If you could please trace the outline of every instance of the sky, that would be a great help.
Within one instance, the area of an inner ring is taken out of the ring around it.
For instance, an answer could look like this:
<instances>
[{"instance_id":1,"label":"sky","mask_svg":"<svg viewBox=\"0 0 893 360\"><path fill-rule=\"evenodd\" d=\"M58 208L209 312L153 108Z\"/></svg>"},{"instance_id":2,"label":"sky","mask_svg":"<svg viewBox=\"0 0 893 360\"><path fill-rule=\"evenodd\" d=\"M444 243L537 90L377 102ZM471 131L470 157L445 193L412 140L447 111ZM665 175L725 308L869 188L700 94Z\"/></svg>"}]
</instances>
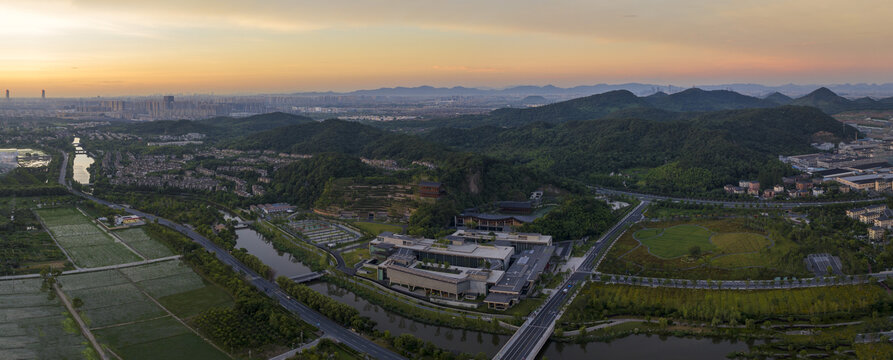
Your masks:
<instances>
[{"instance_id":1,"label":"sky","mask_svg":"<svg viewBox=\"0 0 893 360\"><path fill-rule=\"evenodd\" d=\"M0 0L0 88L22 96L37 96L42 88L51 96L99 96L186 93L240 94L310 91L342 91L397 86L460 86L497 88L518 85L547 85L566 86L634 82L687 86L738 82L769 84L893 83L893 25L893 3L879 0L626 0L622 1L524 0L375 0L359 1L337 0L152 0Z\"/></svg>"}]
</instances>

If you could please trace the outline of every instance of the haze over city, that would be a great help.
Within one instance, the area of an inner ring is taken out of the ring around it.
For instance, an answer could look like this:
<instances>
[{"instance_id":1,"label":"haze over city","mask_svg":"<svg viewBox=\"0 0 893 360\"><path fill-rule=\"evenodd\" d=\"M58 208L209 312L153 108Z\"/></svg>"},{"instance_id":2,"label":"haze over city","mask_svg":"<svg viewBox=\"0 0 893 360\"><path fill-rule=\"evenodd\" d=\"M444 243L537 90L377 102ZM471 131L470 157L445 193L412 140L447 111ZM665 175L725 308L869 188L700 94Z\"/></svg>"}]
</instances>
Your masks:
<instances>
[{"instance_id":1,"label":"haze over city","mask_svg":"<svg viewBox=\"0 0 893 360\"><path fill-rule=\"evenodd\" d=\"M377 360L806 359L893 360L893 47L893 3L863 0L553 0L359 1L219 0L0 0L0 359L167 360Z\"/></svg>"},{"instance_id":2,"label":"haze over city","mask_svg":"<svg viewBox=\"0 0 893 360\"><path fill-rule=\"evenodd\" d=\"M817 84L893 81L893 49L884 45L893 35L893 28L884 25L893 15L893 11L873 1L642 1L602 2L476 1L440 2L267 1L260 3L237 1L154 1L53 0L47 1L4 1L0 6L0 46L0 87L14 89L14 94L36 94L43 88L60 97L194 93L240 94L309 91L343 91L390 86L446 86L505 87L518 84L570 86L600 83L640 82L684 86L741 82L775 85L786 83Z\"/></svg>"}]
</instances>

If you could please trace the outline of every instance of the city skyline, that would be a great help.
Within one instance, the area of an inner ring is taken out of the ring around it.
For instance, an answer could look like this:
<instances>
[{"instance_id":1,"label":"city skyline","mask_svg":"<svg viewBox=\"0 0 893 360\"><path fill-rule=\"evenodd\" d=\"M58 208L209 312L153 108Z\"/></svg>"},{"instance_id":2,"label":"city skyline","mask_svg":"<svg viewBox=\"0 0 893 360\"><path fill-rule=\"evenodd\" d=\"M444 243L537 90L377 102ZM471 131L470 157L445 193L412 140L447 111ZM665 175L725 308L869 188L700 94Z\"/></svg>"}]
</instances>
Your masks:
<instances>
[{"instance_id":1,"label":"city skyline","mask_svg":"<svg viewBox=\"0 0 893 360\"><path fill-rule=\"evenodd\" d=\"M767 84L893 83L893 50L877 46L893 35L893 31L880 25L893 14L893 8L868 1L752 1L748 2L642 1L618 3L454 2L449 3L384 1L372 4L341 1L318 3L267 1L260 5L231 1L157 1L150 3L128 1L76 0L33 3L12 1L0 5L0 30L5 51L0 56L0 88L13 90L12 96L37 97L42 88L52 97L133 96L169 93L240 94L341 91L397 86L456 86L501 88L516 85L554 85L562 87L601 83L641 82L684 86L743 82Z\"/></svg>"}]
</instances>

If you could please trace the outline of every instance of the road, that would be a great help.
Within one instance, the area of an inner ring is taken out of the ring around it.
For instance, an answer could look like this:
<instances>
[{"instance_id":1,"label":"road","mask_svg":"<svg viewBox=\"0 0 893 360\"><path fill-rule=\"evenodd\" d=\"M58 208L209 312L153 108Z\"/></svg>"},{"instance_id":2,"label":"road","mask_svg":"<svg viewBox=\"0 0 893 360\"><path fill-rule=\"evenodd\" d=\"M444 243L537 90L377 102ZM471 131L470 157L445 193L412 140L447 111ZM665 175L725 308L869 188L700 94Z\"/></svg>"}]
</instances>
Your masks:
<instances>
[{"instance_id":1,"label":"road","mask_svg":"<svg viewBox=\"0 0 893 360\"><path fill-rule=\"evenodd\" d=\"M344 344L359 352L381 360L396 360L405 358L384 348L354 332L345 328L287 295L275 282L266 279L255 272L250 268L240 262L228 252L210 240L194 231L188 227L157 216L112 203L81 192L70 187L65 180L65 173L68 155L63 153L64 159L59 178L61 184L66 187L74 194L113 208L122 209L131 214L141 216L152 222L157 220L158 224L171 228L183 234L215 255L220 261L229 266L239 273L245 275L248 282L263 293L277 301L284 308L297 315L304 321L316 327L335 340Z\"/></svg>"},{"instance_id":2,"label":"road","mask_svg":"<svg viewBox=\"0 0 893 360\"><path fill-rule=\"evenodd\" d=\"M886 198L876 198L855 200L812 202L793 202L771 201L756 201L750 202L684 198L646 194L626 191L609 189L596 187L592 187L598 194L613 195L620 195L631 196L643 201L658 201L662 200L681 201L700 204L719 205L730 208L741 207L754 207L777 208L790 209L805 206L817 206L841 204L853 204L882 201Z\"/></svg>"},{"instance_id":3,"label":"road","mask_svg":"<svg viewBox=\"0 0 893 360\"><path fill-rule=\"evenodd\" d=\"M570 298L571 291L556 291L546 302L542 307L537 310L506 344L502 350L495 356L493 360L506 359L534 359L543 345L543 340L551 335L551 331L562 310L562 308ZM572 275L563 284L562 289L572 288L586 281L592 271L594 264L604 256L607 248L619 234L623 232L628 225L639 221L643 218L642 213L648 202L642 201L618 223L604 234L586 254L582 263Z\"/></svg>"}]
</instances>

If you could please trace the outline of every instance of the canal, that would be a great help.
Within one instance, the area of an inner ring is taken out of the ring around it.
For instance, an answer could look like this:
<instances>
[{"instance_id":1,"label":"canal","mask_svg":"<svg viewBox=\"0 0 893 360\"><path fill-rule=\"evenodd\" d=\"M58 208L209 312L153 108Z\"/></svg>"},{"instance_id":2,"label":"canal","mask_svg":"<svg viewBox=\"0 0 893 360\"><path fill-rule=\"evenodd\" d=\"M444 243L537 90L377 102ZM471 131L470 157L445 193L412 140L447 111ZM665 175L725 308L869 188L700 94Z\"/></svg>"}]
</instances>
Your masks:
<instances>
[{"instance_id":1,"label":"canal","mask_svg":"<svg viewBox=\"0 0 893 360\"><path fill-rule=\"evenodd\" d=\"M549 341L539 356L551 359L589 359L595 357L607 359L722 359L728 353L748 350L748 344L726 339L665 337L654 335L633 335L607 342L592 342L584 344L564 343ZM314 282L308 286L318 292L357 309L362 316L367 316L377 323L376 328L381 331L389 331L392 336L408 333L430 342L441 348L473 354L483 353L490 357L496 354L507 340L509 336L425 324L388 311L347 290L325 282ZM244 248L251 254L256 256L273 269L275 275L294 276L308 273L312 271L290 254L279 252L262 235L251 229L240 229L235 231L237 236L237 248Z\"/></svg>"}]
</instances>

